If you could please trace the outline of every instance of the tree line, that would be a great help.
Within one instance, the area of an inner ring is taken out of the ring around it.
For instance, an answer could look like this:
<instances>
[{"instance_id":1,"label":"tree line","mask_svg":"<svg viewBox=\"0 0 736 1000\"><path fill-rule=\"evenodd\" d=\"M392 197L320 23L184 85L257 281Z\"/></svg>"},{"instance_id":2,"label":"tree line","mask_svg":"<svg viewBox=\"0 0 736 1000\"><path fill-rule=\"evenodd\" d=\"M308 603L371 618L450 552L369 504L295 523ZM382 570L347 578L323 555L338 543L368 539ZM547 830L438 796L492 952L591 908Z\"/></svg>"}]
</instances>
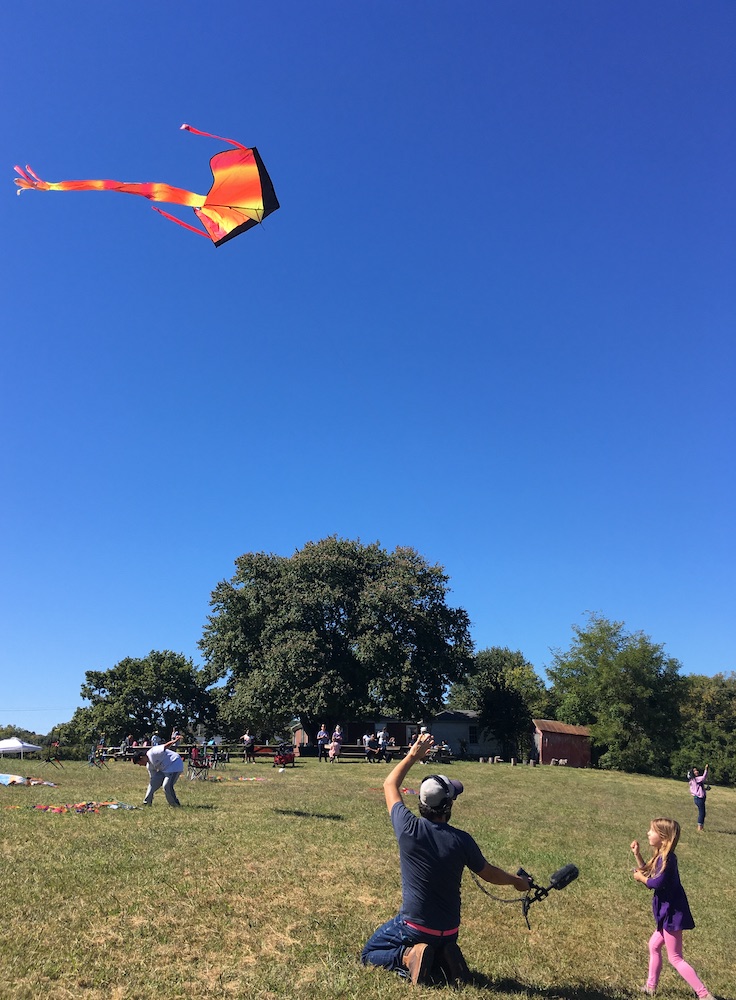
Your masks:
<instances>
[{"instance_id":1,"label":"tree line","mask_svg":"<svg viewBox=\"0 0 736 1000\"><path fill-rule=\"evenodd\" d=\"M479 725L502 741L506 755L529 750L531 718L543 718L590 728L594 764L600 768L662 776L683 777L694 764L700 767L709 762L711 779L721 784L736 785L736 673L682 676L680 663L642 631L628 632L623 622L611 621L599 614L589 613L585 625L574 625L569 649L552 651L552 662L545 672L550 683L547 687L521 653L502 648L483 649L475 656L473 671L450 691L450 707L474 709L479 712Z\"/></svg>"},{"instance_id":2,"label":"tree line","mask_svg":"<svg viewBox=\"0 0 736 1000\"><path fill-rule=\"evenodd\" d=\"M184 726L237 740L247 727L265 736L284 733L295 719L309 731L322 722L382 719L428 720L445 706L476 710L480 728L503 742L508 753L520 754L529 748L532 717L590 726L595 763L600 767L658 775L682 776L693 763L709 761L713 781L736 784L736 675L682 676L680 663L643 632L628 632L624 624L590 613L585 624L575 626L568 650L553 650L546 685L521 652L495 647L475 652L467 611L449 605L449 576L410 547L398 547L389 553L379 545L332 537L308 543L289 557L259 552L239 556L233 577L216 585L200 643L204 665L172 651L153 651L144 658L127 658L105 671L87 671L80 693L87 704L46 737L82 744L104 733L108 744Z\"/></svg>"}]
</instances>

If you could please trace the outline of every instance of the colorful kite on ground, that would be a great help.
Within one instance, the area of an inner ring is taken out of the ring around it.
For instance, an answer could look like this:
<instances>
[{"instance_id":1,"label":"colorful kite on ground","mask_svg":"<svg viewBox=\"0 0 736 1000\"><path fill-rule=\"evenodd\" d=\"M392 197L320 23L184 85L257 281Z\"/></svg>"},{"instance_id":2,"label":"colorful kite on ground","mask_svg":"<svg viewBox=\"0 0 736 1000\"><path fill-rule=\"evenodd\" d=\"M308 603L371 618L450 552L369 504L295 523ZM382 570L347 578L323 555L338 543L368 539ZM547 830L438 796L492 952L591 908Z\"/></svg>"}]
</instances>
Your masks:
<instances>
[{"instance_id":1,"label":"colorful kite on ground","mask_svg":"<svg viewBox=\"0 0 736 1000\"><path fill-rule=\"evenodd\" d=\"M53 805L40 804L29 807L36 810L53 813L74 813L78 814L93 813L99 813L101 809L106 808L114 810L120 809L127 810L133 810L139 807L112 800L114 801L98 802L91 801L67 804Z\"/></svg>"},{"instance_id":2,"label":"colorful kite on ground","mask_svg":"<svg viewBox=\"0 0 736 1000\"><path fill-rule=\"evenodd\" d=\"M264 218L279 208L273 185L256 148L248 148L233 140L200 131L184 123L180 128L195 134L220 139L231 144L234 148L216 154L209 160L214 182L206 196L161 183L125 183L112 180L85 180L50 182L42 181L30 166L14 168L20 176L14 180L20 190L71 191L114 191L142 196L152 201L172 203L191 207L204 226L206 233L153 206L160 214L199 235L209 237L216 247L262 222Z\"/></svg>"}]
</instances>

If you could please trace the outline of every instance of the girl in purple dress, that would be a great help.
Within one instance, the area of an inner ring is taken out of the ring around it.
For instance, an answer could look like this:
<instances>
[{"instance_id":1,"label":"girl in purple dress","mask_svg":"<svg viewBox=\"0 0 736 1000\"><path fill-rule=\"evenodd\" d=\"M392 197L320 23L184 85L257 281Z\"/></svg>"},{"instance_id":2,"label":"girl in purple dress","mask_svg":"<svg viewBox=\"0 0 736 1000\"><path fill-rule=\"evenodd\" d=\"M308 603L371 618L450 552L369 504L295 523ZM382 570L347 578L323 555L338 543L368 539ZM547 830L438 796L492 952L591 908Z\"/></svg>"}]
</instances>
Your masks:
<instances>
[{"instance_id":1,"label":"girl in purple dress","mask_svg":"<svg viewBox=\"0 0 736 1000\"><path fill-rule=\"evenodd\" d=\"M682 932L695 926L686 895L679 878L677 858L674 852L680 836L680 827L676 820L664 818L653 819L647 834L648 842L654 853L648 862L643 862L639 842L635 840L630 845L638 866L633 873L633 878L653 891L652 906L656 929L649 941L649 966L648 977L643 993L655 994L662 968L661 948L666 945L669 962L695 992L699 1000L715 1000L682 955Z\"/></svg>"}]
</instances>

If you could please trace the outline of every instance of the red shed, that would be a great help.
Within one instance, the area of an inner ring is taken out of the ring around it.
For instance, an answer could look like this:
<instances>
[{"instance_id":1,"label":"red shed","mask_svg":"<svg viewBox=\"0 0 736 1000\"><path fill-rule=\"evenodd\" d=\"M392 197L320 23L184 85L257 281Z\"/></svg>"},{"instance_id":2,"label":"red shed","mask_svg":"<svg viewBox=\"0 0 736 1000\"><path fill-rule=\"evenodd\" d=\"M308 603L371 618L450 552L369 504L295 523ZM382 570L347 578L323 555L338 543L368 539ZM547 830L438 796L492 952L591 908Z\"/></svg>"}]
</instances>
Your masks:
<instances>
[{"instance_id":1,"label":"red shed","mask_svg":"<svg viewBox=\"0 0 736 1000\"><path fill-rule=\"evenodd\" d=\"M589 767L591 762L590 732L588 727L571 725L551 720L532 719L535 728L534 740L540 764L549 764L553 761L564 761L569 767Z\"/></svg>"}]
</instances>

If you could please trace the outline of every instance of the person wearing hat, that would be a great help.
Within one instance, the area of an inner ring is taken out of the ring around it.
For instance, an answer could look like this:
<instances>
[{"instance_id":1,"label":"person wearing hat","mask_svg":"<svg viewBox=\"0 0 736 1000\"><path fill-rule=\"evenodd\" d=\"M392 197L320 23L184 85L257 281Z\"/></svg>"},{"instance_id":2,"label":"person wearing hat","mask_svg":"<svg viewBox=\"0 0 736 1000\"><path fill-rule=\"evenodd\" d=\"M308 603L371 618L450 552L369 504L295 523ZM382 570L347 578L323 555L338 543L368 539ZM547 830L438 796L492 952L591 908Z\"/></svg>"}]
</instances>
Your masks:
<instances>
[{"instance_id":1,"label":"person wearing hat","mask_svg":"<svg viewBox=\"0 0 736 1000\"><path fill-rule=\"evenodd\" d=\"M179 753L169 749L179 741L179 737L170 741L153 746L148 751L144 750L137 751L132 758L133 763L142 766L146 766L149 774L149 783L143 804L147 806L152 806L154 793L163 786L165 796L170 806L177 807L181 805L175 792L174 786L183 770L183 761Z\"/></svg>"},{"instance_id":2,"label":"person wearing hat","mask_svg":"<svg viewBox=\"0 0 736 1000\"><path fill-rule=\"evenodd\" d=\"M363 949L360 961L395 971L415 985L427 983L439 971L452 985L469 980L469 971L457 942L460 920L460 886L465 866L487 882L498 885L509 885L524 893L530 886L527 879L507 872L488 863L471 835L449 824L453 802L463 790L462 783L442 775L431 774L422 779L419 792L419 818L403 802L401 790L407 774L415 763L424 762L435 743L431 734L421 732L404 758L393 769L383 783L386 803L399 847L402 888L402 907L397 915L377 929Z\"/></svg>"}]
</instances>

